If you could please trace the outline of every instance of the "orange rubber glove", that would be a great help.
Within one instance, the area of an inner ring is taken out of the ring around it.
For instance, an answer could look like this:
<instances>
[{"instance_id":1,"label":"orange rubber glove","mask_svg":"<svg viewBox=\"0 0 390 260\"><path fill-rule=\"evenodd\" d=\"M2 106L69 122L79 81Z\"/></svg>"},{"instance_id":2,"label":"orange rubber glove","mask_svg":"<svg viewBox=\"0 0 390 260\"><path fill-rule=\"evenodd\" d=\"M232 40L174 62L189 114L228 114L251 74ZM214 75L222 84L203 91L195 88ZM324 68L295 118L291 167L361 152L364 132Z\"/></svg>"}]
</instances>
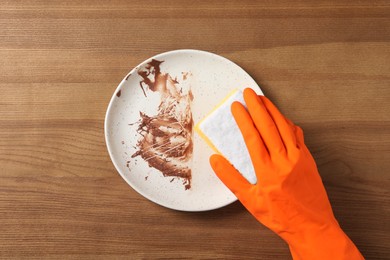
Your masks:
<instances>
[{"instance_id":1,"label":"orange rubber glove","mask_svg":"<svg viewBox=\"0 0 390 260\"><path fill-rule=\"evenodd\" d=\"M303 133L301 129L283 116L279 111L266 97L258 96L252 89L244 89L244 97L248 110L238 102L232 104L232 113L242 133L252 161L257 177L257 184L251 185L222 155L212 155L210 159L211 166L217 175L257 220L275 232L288 243L291 252L294 259L324 259L328 260L345 259L364 259L357 248L342 230L334 216L325 190L314 160L304 143Z\"/></svg>"}]
</instances>

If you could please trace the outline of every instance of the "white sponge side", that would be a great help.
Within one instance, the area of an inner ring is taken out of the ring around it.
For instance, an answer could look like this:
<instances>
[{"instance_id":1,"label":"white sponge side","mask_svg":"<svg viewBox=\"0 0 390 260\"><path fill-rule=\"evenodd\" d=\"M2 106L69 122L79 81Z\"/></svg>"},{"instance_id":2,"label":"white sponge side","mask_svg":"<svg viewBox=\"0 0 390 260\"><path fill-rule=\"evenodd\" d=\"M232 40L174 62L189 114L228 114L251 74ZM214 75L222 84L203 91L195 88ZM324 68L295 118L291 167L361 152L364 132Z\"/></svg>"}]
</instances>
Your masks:
<instances>
[{"instance_id":1,"label":"white sponge side","mask_svg":"<svg viewBox=\"0 0 390 260\"><path fill-rule=\"evenodd\" d=\"M231 104L236 101L241 103L246 107L242 91L237 90L233 93L218 107L199 123L197 127L202 133L212 144L219 153L221 153L250 183L255 184L257 180L250 156L239 128L236 123L231 111Z\"/></svg>"}]
</instances>

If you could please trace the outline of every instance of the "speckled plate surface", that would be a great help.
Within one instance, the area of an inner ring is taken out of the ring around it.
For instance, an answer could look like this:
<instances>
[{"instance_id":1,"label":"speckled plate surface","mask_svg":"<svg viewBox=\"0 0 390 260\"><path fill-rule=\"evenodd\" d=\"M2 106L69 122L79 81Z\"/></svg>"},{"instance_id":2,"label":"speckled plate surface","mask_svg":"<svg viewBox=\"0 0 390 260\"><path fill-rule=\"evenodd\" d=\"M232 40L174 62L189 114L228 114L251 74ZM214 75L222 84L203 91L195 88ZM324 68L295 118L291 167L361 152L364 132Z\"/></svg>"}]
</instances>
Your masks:
<instances>
[{"instance_id":1,"label":"speckled plate surface","mask_svg":"<svg viewBox=\"0 0 390 260\"><path fill-rule=\"evenodd\" d=\"M164 162L171 166L175 165L169 156L163 156L155 151L156 143L146 146L139 143L148 136L149 127L145 127L145 122L153 118L160 122L159 115L164 115L170 101L184 104L172 113L170 119L161 119L175 126L170 120L187 113L195 124L205 116L233 89L242 89L249 87L260 93L260 89L254 80L239 66L225 58L208 52L196 50L176 50L157 55L143 62L131 71L120 83L113 95L107 110L105 121L105 135L107 147L113 163L121 176L131 187L146 198L163 206L173 209L187 211L202 211L220 208L233 202L237 199L224 185L213 172L209 164L209 157L213 152L189 126L192 122L186 125L180 122L176 124L185 129L190 129L185 131L186 141L181 142L178 147L193 151L175 159L173 161L184 160L179 171L165 171ZM164 151L168 154L176 150L178 146L169 142L170 138L162 132L161 136L152 138L160 146L168 144ZM153 149L155 155L143 154L148 148ZM180 96L177 100L168 95L175 91L176 96ZM184 177L174 176L174 173L188 174ZM164 131L171 128L168 123ZM160 82L158 86L152 83ZM166 87L165 92L160 90ZM161 85L161 80L166 82ZM144 115L143 120L140 113Z\"/></svg>"}]
</instances>

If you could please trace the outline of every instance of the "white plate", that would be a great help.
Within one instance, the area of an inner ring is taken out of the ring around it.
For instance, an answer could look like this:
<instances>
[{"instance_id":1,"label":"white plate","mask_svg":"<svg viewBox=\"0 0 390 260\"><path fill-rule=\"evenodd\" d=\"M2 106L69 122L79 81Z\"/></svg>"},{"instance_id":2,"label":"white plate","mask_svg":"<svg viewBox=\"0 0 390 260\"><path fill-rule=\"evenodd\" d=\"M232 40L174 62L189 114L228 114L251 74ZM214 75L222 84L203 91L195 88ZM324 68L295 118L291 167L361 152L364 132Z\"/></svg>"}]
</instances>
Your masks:
<instances>
[{"instance_id":1,"label":"white plate","mask_svg":"<svg viewBox=\"0 0 390 260\"><path fill-rule=\"evenodd\" d=\"M133 189L148 199L163 206L173 209L187 211L201 211L210 210L222 207L236 201L236 197L224 185L214 173L209 164L209 157L213 152L194 131L192 135L193 149L193 154L187 163L191 170L191 188L187 189L188 180L177 177L164 177L161 171L149 166L147 157L136 156L132 158L133 154L140 149L137 145L142 136L137 130L140 120L140 111L149 116L163 113L158 108L161 102L167 103L167 99L162 100L161 92L151 90L149 86L143 82L143 89L139 83L145 79L138 73L142 71L153 71L148 77L154 79L155 68L159 67L161 72L159 79L167 78L176 79L177 83L171 81L170 87L182 89L184 98L190 87L194 99L189 102L193 120L195 124L209 112L227 95L234 89L253 88L256 92L261 93L260 89L254 80L239 66L225 58L208 52L196 50L176 50L157 55L143 62L131 71L121 82L113 95L107 110L105 121L105 135L107 147L112 161L119 173ZM149 65L153 58L163 63L154 63L154 67ZM185 104L187 99L182 98L178 100ZM184 113L176 111L178 116Z\"/></svg>"}]
</instances>

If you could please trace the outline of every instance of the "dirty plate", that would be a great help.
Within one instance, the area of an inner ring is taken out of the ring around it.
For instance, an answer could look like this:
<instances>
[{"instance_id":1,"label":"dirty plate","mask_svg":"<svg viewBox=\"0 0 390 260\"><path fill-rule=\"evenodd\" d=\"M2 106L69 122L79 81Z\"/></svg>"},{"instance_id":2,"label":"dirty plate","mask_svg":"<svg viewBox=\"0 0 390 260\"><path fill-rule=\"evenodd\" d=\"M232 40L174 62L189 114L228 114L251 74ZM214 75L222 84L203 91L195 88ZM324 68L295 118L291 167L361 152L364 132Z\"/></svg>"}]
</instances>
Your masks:
<instances>
[{"instance_id":1,"label":"dirty plate","mask_svg":"<svg viewBox=\"0 0 390 260\"><path fill-rule=\"evenodd\" d=\"M213 152L193 130L193 126L220 102L233 89L242 89L249 87L260 93L260 89L254 80L242 69L234 63L225 58L208 52L196 50L176 50L157 55L143 62L131 71L121 82L113 95L107 110L105 121L105 135L107 147L112 161L119 173L132 188L148 199L163 206L173 209L187 211L202 211L216 209L234 202L236 198L224 185L213 172L209 164L209 157Z\"/></svg>"}]
</instances>

